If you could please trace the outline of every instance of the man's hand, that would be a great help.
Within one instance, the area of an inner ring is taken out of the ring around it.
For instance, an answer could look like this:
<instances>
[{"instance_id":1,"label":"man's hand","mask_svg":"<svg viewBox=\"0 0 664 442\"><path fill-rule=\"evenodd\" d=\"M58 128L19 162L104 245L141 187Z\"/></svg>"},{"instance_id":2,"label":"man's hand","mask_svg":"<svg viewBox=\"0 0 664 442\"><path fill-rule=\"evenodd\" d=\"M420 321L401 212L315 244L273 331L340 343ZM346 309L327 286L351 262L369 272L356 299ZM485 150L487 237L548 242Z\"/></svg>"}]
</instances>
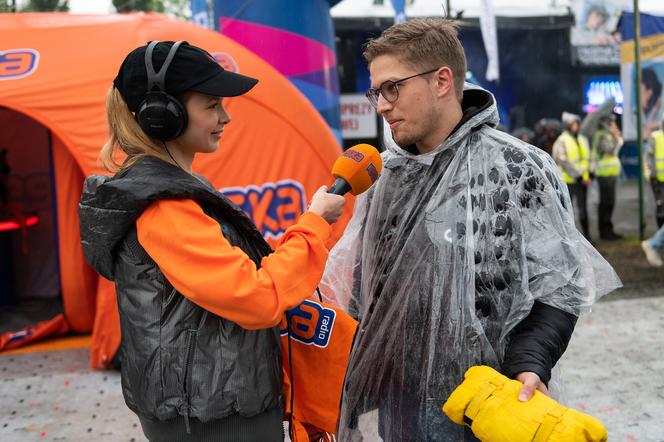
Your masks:
<instances>
[{"instance_id":1,"label":"man's hand","mask_svg":"<svg viewBox=\"0 0 664 442\"><path fill-rule=\"evenodd\" d=\"M536 389L548 396L549 394L548 390L545 384L542 382L537 374L533 372L522 372L516 375L516 379L524 384L523 388L520 390L518 398L521 402L526 402L530 400Z\"/></svg>"}]
</instances>

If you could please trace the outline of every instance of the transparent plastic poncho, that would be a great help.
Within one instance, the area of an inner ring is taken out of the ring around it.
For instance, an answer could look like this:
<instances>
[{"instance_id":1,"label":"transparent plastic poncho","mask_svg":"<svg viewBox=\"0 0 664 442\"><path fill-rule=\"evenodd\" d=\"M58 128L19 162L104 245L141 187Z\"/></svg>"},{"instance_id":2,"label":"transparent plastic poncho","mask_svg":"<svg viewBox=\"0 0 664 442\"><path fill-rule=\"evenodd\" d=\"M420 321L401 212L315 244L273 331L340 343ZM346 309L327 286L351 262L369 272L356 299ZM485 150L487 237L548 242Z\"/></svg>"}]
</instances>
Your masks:
<instances>
[{"instance_id":1,"label":"transparent plastic poncho","mask_svg":"<svg viewBox=\"0 0 664 442\"><path fill-rule=\"evenodd\" d=\"M621 285L613 269L576 229L569 194L552 159L546 153L492 128L497 122L496 106L490 106L469 120L431 154L413 155L397 146L386 132L383 174L370 190L357 198L353 216L342 238L331 251L321 288L327 301L341 306L360 321L345 380L338 435L339 441L452 441L473 440L467 429L452 423L443 415L441 407L470 366L484 364L500 370L509 332L527 315L536 300L578 316L600 297Z\"/></svg>"}]
</instances>

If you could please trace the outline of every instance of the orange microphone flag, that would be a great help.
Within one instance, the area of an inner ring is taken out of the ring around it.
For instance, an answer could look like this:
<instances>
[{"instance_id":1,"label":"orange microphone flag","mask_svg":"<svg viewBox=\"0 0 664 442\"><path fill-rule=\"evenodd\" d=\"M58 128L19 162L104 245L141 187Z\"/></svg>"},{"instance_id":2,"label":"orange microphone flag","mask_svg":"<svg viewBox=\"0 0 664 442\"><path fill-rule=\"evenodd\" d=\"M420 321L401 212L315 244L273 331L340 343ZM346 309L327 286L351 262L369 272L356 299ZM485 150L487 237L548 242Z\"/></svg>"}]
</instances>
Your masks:
<instances>
[{"instance_id":1,"label":"orange microphone flag","mask_svg":"<svg viewBox=\"0 0 664 442\"><path fill-rule=\"evenodd\" d=\"M332 440L331 435L335 433L339 416L339 409L346 370L357 325L357 321L337 307L308 299L297 307L287 312L280 325L281 331L284 381L283 390L286 406L286 418L291 417L293 426L291 436L294 442L309 442L309 440ZM294 406L291 411L291 400Z\"/></svg>"}]
</instances>

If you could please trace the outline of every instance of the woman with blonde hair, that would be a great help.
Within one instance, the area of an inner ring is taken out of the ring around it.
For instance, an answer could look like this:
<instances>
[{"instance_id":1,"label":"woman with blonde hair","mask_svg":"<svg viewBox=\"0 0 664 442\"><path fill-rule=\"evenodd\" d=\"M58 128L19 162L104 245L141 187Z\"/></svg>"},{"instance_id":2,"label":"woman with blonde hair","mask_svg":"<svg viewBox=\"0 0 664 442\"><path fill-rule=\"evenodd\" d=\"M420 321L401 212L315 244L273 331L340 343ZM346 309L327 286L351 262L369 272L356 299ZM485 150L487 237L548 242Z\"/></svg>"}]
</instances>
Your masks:
<instances>
[{"instance_id":1,"label":"woman with blonde hair","mask_svg":"<svg viewBox=\"0 0 664 442\"><path fill-rule=\"evenodd\" d=\"M79 205L82 244L88 261L102 276L115 282L120 316L122 342L120 350L123 395L127 404L138 416L147 439L158 441L283 441L281 383L281 354L278 324L285 311L298 305L314 291L325 267L330 226L342 213L344 198L319 189L313 197L308 211L286 232L273 252L248 217L205 179L191 170L195 154L214 152L231 118L224 108L223 98L245 94L257 83L256 79L226 71L205 51L185 42L152 42L133 51L125 58L107 98L107 113L111 135L101 154L103 163L116 174L111 177L89 176ZM126 155L121 164L114 160L117 150Z\"/></svg>"}]
</instances>

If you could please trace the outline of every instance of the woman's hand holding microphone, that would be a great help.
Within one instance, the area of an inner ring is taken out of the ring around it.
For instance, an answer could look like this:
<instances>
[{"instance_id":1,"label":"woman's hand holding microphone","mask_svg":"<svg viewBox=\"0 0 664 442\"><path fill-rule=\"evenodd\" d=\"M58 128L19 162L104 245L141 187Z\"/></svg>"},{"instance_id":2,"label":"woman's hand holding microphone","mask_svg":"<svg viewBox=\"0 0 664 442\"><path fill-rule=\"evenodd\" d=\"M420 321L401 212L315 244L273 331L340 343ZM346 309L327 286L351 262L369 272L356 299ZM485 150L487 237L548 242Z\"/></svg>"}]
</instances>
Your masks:
<instances>
[{"instance_id":1,"label":"woman's hand holding microphone","mask_svg":"<svg viewBox=\"0 0 664 442\"><path fill-rule=\"evenodd\" d=\"M382 170L382 157L376 148L367 144L358 144L346 150L335 162L332 169L332 177L337 178L329 190L326 186L321 186L312 197L309 210L321 216L330 224L335 223L342 214L345 201L343 194L349 192L353 195L357 195L369 189L379 177Z\"/></svg>"},{"instance_id":2,"label":"woman's hand holding microphone","mask_svg":"<svg viewBox=\"0 0 664 442\"><path fill-rule=\"evenodd\" d=\"M327 193L327 186L321 186L313 196L308 210L320 216L330 224L335 223L342 214L345 202L345 198L343 196Z\"/></svg>"}]
</instances>

